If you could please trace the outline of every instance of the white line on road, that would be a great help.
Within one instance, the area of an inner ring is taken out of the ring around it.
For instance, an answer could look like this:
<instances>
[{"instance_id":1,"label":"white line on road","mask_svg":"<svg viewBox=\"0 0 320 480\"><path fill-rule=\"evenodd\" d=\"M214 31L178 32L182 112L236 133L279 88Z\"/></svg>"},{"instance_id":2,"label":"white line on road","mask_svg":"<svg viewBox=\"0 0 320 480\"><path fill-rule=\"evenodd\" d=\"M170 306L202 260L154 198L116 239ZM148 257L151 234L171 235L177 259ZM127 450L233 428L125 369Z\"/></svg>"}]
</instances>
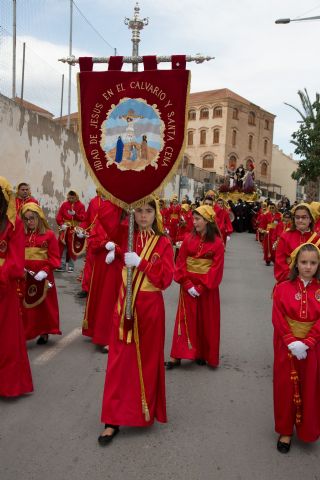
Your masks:
<instances>
[{"instance_id":1,"label":"white line on road","mask_svg":"<svg viewBox=\"0 0 320 480\"><path fill-rule=\"evenodd\" d=\"M55 345L45 352L37 357L35 359L32 363L35 365L42 365L46 363L51 360L62 350L78 337L80 336L82 331L81 327L77 327L55 344Z\"/></svg>"}]
</instances>

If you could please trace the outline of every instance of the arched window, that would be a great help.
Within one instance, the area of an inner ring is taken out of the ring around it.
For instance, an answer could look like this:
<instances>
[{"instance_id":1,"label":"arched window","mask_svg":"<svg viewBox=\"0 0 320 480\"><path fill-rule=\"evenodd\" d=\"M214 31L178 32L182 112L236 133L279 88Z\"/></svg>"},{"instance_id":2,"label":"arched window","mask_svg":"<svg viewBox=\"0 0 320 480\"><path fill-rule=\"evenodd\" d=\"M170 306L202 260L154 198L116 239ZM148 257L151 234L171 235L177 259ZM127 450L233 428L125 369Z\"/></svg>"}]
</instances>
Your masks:
<instances>
[{"instance_id":1,"label":"arched window","mask_svg":"<svg viewBox=\"0 0 320 480\"><path fill-rule=\"evenodd\" d=\"M189 110L188 115L188 120L196 120L196 111L194 110Z\"/></svg>"},{"instance_id":2,"label":"arched window","mask_svg":"<svg viewBox=\"0 0 320 480\"><path fill-rule=\"evenodd\" d=\"M214 160L213 155L209 154L206 154L203 158L203 168L209 169L213 169L214 167Z\"/></svg>"},{"instance_id":3,"label":"arched window","mask_svg":"<svg viewBox=\"0 0 320 480\"><path fill-rule=\"evenodd\" d=\"M266 155L268 151L268 140L264 140L264 154Z\"/></svg>"},{"instance_id":4,"label":"arched window","mask_svg":"<svg viewBox=\"0 0 320 480\"><path fill-rule=\"evenodd\" d=\"M270 124L269 120L266 119L264 123L265 123L264 128L267 130L269 130L270 126Z\"/></svg>"},{"instance_id":5,"label":"arched window","mask_svg":"<svg viewBox=\"0 0 320 480\"><path fill-rule=\"evenodd\" d=\"M237 132L238 131L234 130L232 132L232 146L235 146L236 144L237 136Z\"/></svg>"},{"instance_id":6,"label":"arched window","mask_svg":"<svg viewBox=\"0 0 320 480\"><path fill-rule=\"evenodd\" d=\"M233 155L232 154L229 158L228 165L229 163L229 169L233 169L232 170L236 168L237 160L237 158Z\"/></svg>"},{"instance_id":7,"label":"arched window","mask_svg":"<svg viewBox=\"0 0 320 480\"><path fill-rule=\"evenodd\" d=\"M213 135L213 143L219 143L220 139L220 132L218 128L216 128L215 130L214 128Z\"/></svg>"},{"instance_id":8,"label":"arched window","mask_svg":"<svg viewBox=\"0 0 320 480\"><path fill-rule=\"evenodd\" d=\"M255 113L253 112L249 112L248 119L248 124L251 125L255 125Z\"/></svg>"},{"instance_id":9,"label":"arched window","mask_svg":"<svg viewBox=\"0 0 320 480\"><path fill-rule=\"evenodd\" d=\"M213 111L213 118L218 118L222 117L222 107L218 106L220 107L215 107Z\"/></svg>"},{"instance_id":10,"label":"arched window","mask_svg":"<svg viewBox=\"0 0 320 480\"><path fill-rule=\"evenodd\" d=\"M254 162L253 160L249 158L248 160L247 158L246 165L246 169L249 170L253 170L254 168Z\"/></svg>"},{"instance_id":11,"label":"arched window","mask_svg":"<svg viewBox=\"0 0 320 480\"><path fill-rule=\"evenodd\" d=\"M253 135L249 135L248 140L248 148L251 152L253 145Z\"/></svg>"},{"instance_id":12,"label":"arched window","mask_svg":"<svg viewBox=\"0 0 320 480\"><path fill-rule=\"evenodd\" d=\"M206 143L206 130L201 130L200 133L200 145L205 145Z\"/></svg>"},{"instance_id":13,"label":"arched window","mask_svg":"<svg viewBox=\"0 0 320 480\"><path fill-rule=\"evenodd\" d=\"M193 144L193 133L195 132L191 131L188 131L188 140L187 142L188 146L192 146Z\"/></svg>"},{"instance_id":14,"label":"arched window","mask_svg":"<svg viewBox=\"0 0 320 480\"><path fill-rule=\"evenodd\" d=\"M208 108L204 107L206 108L202 108L200 111L200 119L208 119L209 117L209 112Z\"/></svg>"},{"instance_id":15,"label":"arched window","mask_svg":"<svg viewBox=\"0 0 320 480\"><path fill-rule=\"evenodd\" d=\"M233 108L233 113L232 118L236 120L238 120L238 110L237 108Z\"/></svg>"},{"instance_id":16,"label":"arched window","mask_svg":"<svg viewBox=\"0 0 320 480\"><path fill-rule=\"evenodd\" d=\"M268 166L267 162L262 162L261 165L261 176L267 176L268 170Z\"/></svg>"}]
</instances>

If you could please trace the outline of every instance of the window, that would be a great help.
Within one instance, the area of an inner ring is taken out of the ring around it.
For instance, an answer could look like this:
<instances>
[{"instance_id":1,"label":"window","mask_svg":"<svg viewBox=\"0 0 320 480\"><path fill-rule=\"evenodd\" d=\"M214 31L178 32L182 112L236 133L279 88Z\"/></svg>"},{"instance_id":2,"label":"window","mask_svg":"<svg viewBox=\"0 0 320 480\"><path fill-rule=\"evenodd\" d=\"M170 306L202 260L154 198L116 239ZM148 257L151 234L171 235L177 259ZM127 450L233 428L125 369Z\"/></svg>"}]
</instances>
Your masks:
<instances>
[{"instance_id":1,"label":"window","mask_svg":"<svg viewBox=\"0 0 320 480\"><path fill-rule=\"evenodd\" d=\"M194 145L193 144L193 131L189 131L188 134L188 139L187 144L190 146Z\"/></svg>"},{"instance_id":2,"label":"window","mask_svg":"<svg viewBox=\"0 0 320 480\"><path fill-rule=\"evenodd\" d=\"M233 108L233 113L232 118L236 120L238 120L238 110L237 108Z\"/></svg>"},{"instance_id":3,"label":"window","mask_svg":"<svg viewBox=\"0 0 320 480\"><path fill-rule=\"evenodd\" d=\"M261 167L261 176L266 176L268 172L268 166L267 162L262 162Z\"/></svg>"},{"instance_id":4,"label":"window","mask_svg":"<svg viewBox=\"0 0 320 480\"><path fill-rule=\"evenodd\" d=\"M268 151L268 140L264 140L264 154L266 155Z\"/></svg>"},{"instance_id":5,"label":"window","mask_svg":"<svg viewBox=\"0 0 320 480\"><path fill-rule=\"evenodd\" d=\"M254 168L254 162L253 160L249 158L246 162L246 168L247 170L251 170L251 172Z\"/></svg>"},{"instance_id":6,"label":"window","mask_svg":"<svg viewBox=\"0 0 320 480\"><path fill-rule=\"evenodd\" d=\"M209 117L209 112L208 108L202 108L200 111L200 119L208 119Z\"/></svg>"},{"instance_id":7,"label":"window","mask_svg":"<svg viewBox=\"0 0 320 480\"><path fill-rule=\"evenodd\" d=\"M220 139L220 133L219 129L215 128L217 129L214 129L213 134L213 143L219 143Z\"/></svg>"},{"instance_id":8,"label":"window","mask_svg":"<svg viewBox=\"0 0 320 480\"><path fill-rule=\"evenodd\" d=\"M237 136L237 132L238 131L234 130L232 132L232 146L235 146L236 144Z\"/></svg>"},{"instance_id":9,"label":"window","mask_svg":"<svg viewBox=\"0 0 320 480\"><path fill-rule=\"evenodd\" d=\"M229 169L233 169L232 170L236 168L237 159L236 158L233 154L232 156L230 156L229 160L228 164L229 162Z\"/></svg>"},{"instance_id":10,"label":"window","mask_svg":"<svg viewBox=\"0 0 320 480\"><path fill-rule=\"evenodd\" d=\"M201 130L200 133L200 145L205 145L206 143L206 130Z\"/></svg>"},{"instance_id":11,"label":"window","mask_svg":"<svg viewBox=\"0 0 320 480\"><path fill-rule=\"evenodd\" d=\"M196 111L194 110L189 110L188 115L188 120L196 120Z\"/></svg>"},{"instance_id":12,"label":"window","mask_svg":"<svg viewBox=\"0 0 320 480\"><path fill-rule=\"evenodd\" d=\"M253 112L249 112L248 119L248 124L251 125L255 125L255 113Z\"/></svg>"},{"instance_id":13,"label":"window","mask_svg":"<svg viewBox=\"0 0 320 480\"><path fill-rule=\"evenodd\" d=\"M217 118L222 117L222 107L215 107L213 111L213 118Z\"/></svg>"},{"instance_id":14,"label":"window","mask_svg":"<svg viewBox=\"0 0 320 480\"><path fill-rule=\"evenodd\" d=\"M212 169L214 168L214 160L213 155L209 154L208 154L203 157L203 168Z\"/></svg>"},{"instance_id":15,"label":"window","mask_svg":"<svg viewBox=\"0 0 320 480\"><path fill-rule=\"evenodd\" d=\"M251 152L252 149L253 143L253 135L249 135L248 140L248 148Z\"/></svg>"},{"instance_id":16,"label":"window","mask_svg":"<svg viewBox=\"0 0 320 480\"><path fill-rule=\"evenodd\" d=\"M266 119L264 123L265 123L264 128L267 130L269 130L270 126L270 124L269 120Z\"/></svg>"}]
</instances>

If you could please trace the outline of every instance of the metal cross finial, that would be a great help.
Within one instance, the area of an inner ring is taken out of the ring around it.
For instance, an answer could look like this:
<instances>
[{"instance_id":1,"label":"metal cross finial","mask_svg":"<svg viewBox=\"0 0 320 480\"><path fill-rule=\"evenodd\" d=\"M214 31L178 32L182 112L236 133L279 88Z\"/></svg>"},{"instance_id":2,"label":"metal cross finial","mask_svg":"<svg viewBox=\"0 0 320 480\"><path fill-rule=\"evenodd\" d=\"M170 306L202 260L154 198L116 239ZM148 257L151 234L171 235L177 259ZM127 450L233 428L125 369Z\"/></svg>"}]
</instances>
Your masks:
<instances>
[{"instance_id":1,"label":"metal cross finial","mask_svg":"<svg viewBox=\"0 0 320 480\"><path fill-rule=\"evenodd\" d=\"M140 8L138 2L137 2L134 8L134 18L130 19L126 17L124 21L125 24L129 26L127 27L132 30L132 57L138 57L139 53L140 32L144 27L148 25L150 19L146 18L141 19L139 16ZM133 71L138 71L138 63L133 63Z\"/></svg>"}]
</instances>

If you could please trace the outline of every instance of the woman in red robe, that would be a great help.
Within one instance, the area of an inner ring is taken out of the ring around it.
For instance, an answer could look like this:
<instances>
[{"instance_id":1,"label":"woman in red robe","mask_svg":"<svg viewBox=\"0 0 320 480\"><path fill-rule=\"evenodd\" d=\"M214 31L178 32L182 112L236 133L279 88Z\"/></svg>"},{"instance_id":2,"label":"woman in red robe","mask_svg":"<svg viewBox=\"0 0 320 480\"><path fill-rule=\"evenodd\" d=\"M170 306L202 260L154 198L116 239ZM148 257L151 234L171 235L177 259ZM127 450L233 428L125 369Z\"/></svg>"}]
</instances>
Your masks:
<instances>
[{"instance_id":1,"label":"woman in red robe","mask_svg":"<svg viewBox=\"0 0 320 480\"><path fill-rule=\"evenodd\" d=\"M0 396L9 397L14 397L33 392L33 385L29 361L27 353L26 343L21 310L21 292L20 288L24 277L24 235L22 221L16 217L15 198L11 186L4 177L0 177Z\"/></svg>"},{"instance_id":2,"label":"woman in red robe","mask_svg":"<svg viewBox=\"0 0 320 480\"><path fill-rule=\"evenodd\" d=\"M97 219L90 236L88 248L92 251L93 261L93 270L91 278L82 329L82 335L92 337L92 342L103 347L103 352L107 352L110 340L112 325L114 307L117 299L121 284L121 273L123 265L120 252L117 247L117 254L116 258L111 252L115 250L109 241L107 233Z\"/></svg>"},{"instance_id":3,"label":"woman in red robe","mask_svg":"<svg viewBox=\"0 0 320 480\"><path fill-rule=\"evenodd\" d=\"M182 359L196 360L201 366L206 363L213 367L217 367L219 363L220 321L220 310L219 287L223 276L224 254L224 245L214 221L215 214L211 206L203 205L194 210L194 222L195 232L188 235L182 245L177 259L174 279L181 285L179 301L173 337L170 361L166 362L167 370L180 365Z\"/></svg>"},{"instance_id":4,"label":"woman in red robe","mask_svg":"<svg viewBox=\"0 0 320 480\"><path fill-rule=\"evenodd\" d=\"M280 236L276 251L274 269L274 275L278 283L288 279L290 271L291 253L302 244L308 242L316 244L318 247L320 244L320 235L314 231L314 218L309 204L301 203L296 206L293 211L293 219L291 229L285 232Z\"/></svg>"},{"instance_id":5,"label":"woman in red robe","mask_svg":"<svg viewBox=\"0 0 320 480\"><path fill-rule=\"evenodd\" d=\"M25 258L26 280L23 314L27 341L39 335L37 342L39 345L47 343L49 334L61 334L59 323L59 311L56 287L54 281L53 271L60 266L60 258L58 242L53 231L50 229L42 209L36 204L30 203L21 208L21 216L25 226Z\"/></svg>"},{"instance_id":6,"label":"woman in red robe","mask_svg":"<svg viewBox=\"0 0 320 480\"><path fill-rule=\"evenodd\" d=\"M275 287L272 319L274 327L274 400L275 429L279 436L276 448L282 453L286 453L290 450L291 439L295 426L298 438L306 442L312 442L318 439L320 435L320 292L320 251L314 244L306 243L298 247L292 256L290 280L284 281Z\"/></svg>"},{"instance_id":7,"label":"woman in red robe","mask_svg":"<svg viewBox=\"0 0 320 480\"><path fill-rule=\"evenodd\" d=\"M156 418L159 422L167 422L166 410L164 364L165 312L162 291L171 284L174 269L172 244L163 233L161 217L156 200L135 209L134 252L124 253L124 265L133 268L133 289L132 320L126 320L126 268L122 272L122 283L114 312L109 354L106 376L101 419L106 428L98 440L101 445L107 445L119 430L119 425L134 426L150 426ZM101 209L100 221L121 252L127 252L128 227L120 222L121 210L108 202Z\"/></svg>"},{"instance_id":8,"label":"woman in red robe","mask_svg":"<svg viewBox=\"0 0 320 480\"><path fill-rule=\"evenodd\" d=\"M231 234L232 234L233 230L232 224L230 219L229 210L226 206L225 202L222 198L218 198L213 208L216 214L216 222L219 228L225 245L230 238Z\"/></svg>"}]
</instances>

